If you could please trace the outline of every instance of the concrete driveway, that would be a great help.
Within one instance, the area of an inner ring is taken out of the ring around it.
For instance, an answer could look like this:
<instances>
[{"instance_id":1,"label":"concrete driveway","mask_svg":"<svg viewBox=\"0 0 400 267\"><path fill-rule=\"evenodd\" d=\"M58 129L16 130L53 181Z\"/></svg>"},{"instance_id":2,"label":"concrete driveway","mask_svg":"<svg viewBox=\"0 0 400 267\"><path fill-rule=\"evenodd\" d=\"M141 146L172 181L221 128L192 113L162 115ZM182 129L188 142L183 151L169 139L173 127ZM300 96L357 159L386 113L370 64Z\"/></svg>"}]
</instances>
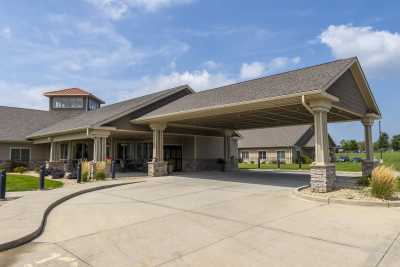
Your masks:
<instances>
[{"instance_id":1,"label":"concrete driveway","mask_svg":"<svg viewBox=\"0 0 400 267\"><path fill-rule=\"evenodd\" d=\"M308 177L304 175L257 172L226 173L210 172L158 178L150 178L145 182L86 194L66 202L54 210L49 217L47 226L42 236L31 243L19 248L0 253L0 266L7 266L148 266L400 266L400 209L390 208L361 207L338 205L329 205L298 199L291 196L291 190L308 182Z\"/></svg>"}]
</instances>

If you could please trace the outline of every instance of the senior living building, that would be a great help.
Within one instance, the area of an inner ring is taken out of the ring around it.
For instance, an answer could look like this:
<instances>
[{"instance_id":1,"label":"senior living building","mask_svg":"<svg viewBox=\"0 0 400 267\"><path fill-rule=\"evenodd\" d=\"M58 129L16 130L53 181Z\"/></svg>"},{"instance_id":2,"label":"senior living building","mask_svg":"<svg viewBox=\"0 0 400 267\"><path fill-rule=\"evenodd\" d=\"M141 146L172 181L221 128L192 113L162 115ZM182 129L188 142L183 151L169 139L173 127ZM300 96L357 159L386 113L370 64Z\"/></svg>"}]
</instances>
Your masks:
<instances>
[{"instance_id":1,"label":"senior living building","mask_svg":"<svg viewBox=\"0 0 400 267\"><path fill-rule=\"evenodd\" d=\"M224 170L236 169L238 158L237 140L240 136L237 131L246 129L280 127L294 125L314 125L315 138L315 158L311 171L311 184L313 189L320 191L329 191L335 184L335 164L330 162L327 123L345 121L363 121L367 150L367 158L363 165L364 173L368 173L374 165L371 126L381 115L368 83L357 58L347 58L287 72L198 92L184 85L109 105L102 106L104 101L90 93L78 88L73 88L45 93L49 100L49 111L43 111L6 107L0 107L0 160L61 162L65 164L80 159L91 160L95 162L109 159L118 160L119 168L146 171L152 176L162 176L167 174L169 169L176 171L220 170L223 163Z\"/></svg>"}]
</instances>

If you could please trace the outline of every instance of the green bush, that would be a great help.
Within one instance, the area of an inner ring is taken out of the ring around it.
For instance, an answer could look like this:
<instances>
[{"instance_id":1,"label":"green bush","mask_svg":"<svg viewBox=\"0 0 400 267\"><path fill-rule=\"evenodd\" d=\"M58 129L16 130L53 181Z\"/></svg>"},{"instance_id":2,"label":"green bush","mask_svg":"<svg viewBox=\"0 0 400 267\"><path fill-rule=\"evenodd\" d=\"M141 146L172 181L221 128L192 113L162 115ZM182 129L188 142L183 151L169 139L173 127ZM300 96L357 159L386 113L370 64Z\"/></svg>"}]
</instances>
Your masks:
<instances>
[{"instance_id":1,"label":"green bush","mask_svg":"<svg viewBox=\"0 0 400 267\"><path fill-rule=\"evenodd\" d=\"M312 159L306 155L303 155L301 158L303 164L311 164L312 163Z\"/></svg>"},{"instance_id":2,"label":"green bush","mask_svg":"<svg viewBox=\"0 0 400 267\"><path fill-rule=\"evenodd\" d=\"M15 168L14 168L13 172L22 174L23 173L27 171L27 168L23 166L19 166Z\"/></svg>"},{"instance_id":3,"label":"green bush","mask_svg":"<svg viewBox=\"0 0 400 267\"><path fill-rule=\"evenodd\" d=\"M388 199L392 198L394 193L396 189L396 184L397 180L393 168L381 165L381 166L376 167L372 172L370 181L371 187L371 194L376 197L384 199Z\"/></svg>"},{"instance_id":4,"label":"green bush","mask_svg":"<svg viewBox=\"0 0 400 267\"><path fill-rule=\"evenodd\" d=\"M103 171L97 171L95 174L95 179L98 180L105 180L106 176L105 172Z\"/></svg>"},{"instance_id":5,"label":"green bush","mask_svg":"<svg viewBox=\"0 0 400 267\"><path fill-rule=\"evenodd\" d=\"M82 182L87 182L89 179L89 175L87 171L83 171L81 175Z\"/></svg>"},{"instance_id":6,"label":"green bush","mask_svg":"<svg viewBox=\"0 0 400 267\"><path fill-rule=\"evenodd\" d=\"M370 178L366 176L361 176L363 177L359 177L357 181L357 184L360 186L369 186L370 184Z\"/></svg>"}]
</instances>

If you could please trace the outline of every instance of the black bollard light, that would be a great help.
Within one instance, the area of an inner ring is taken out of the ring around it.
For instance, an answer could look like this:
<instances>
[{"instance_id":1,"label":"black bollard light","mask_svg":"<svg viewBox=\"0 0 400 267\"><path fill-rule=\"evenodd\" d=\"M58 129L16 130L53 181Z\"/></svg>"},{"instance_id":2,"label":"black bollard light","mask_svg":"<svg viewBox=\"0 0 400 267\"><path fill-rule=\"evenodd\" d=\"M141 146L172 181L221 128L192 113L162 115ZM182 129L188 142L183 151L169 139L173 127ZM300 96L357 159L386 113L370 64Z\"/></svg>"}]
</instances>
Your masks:
<instances>
[{"instance_id":1,"label":"black bollard light","mask_svg":"<svg viewBox=\"0 0 400 267\"><path fill-rule=\"evenodd\" d=\"M111 167L111 173L112 179L115 179L116 177L116 161L114 160L112 160Z\"/></svg>"},{"instance_id":2,"label":"black bollard light","mask_svg":"<svg viewBox=\"0 0 400 267\"><path fill-rule=\"evenodd\" d=\"M4 170L0 172L0 199L1 199L5 200L6 198L6 171Z\"/></svg>"},{"instance_id":3,"label":"black bollard light","mask_svg":"<svg viewBox=\"0 0 400 267\"><path fill-rule=\"evenodd\" d=\"M77 183L81 183L81 168L82 164L80 160L79 162L78 160L76 173L77 179Z\"/></svg>"},{"instance_id":4,"label":"black bollard light","mask_svg":"<svg viewBox=\"0 0 400 267\"><path fill-rule=\"evenodd\" d=\"M279 157L277 161L278 169L280 169L280 163L281 165L280 159Z\"/></svg>"},{"instance_id":5,"label":"black bollard light","mask_svg":"<svg viewBox=\"0 0 400 267\"><path fill-rule=\"evenodd\" d=\"M261 162L259 157L258 160L258 169L260 169L261 165L260 167Z\"/></svg>"},{"instance_id":6,"label":"black bollard light","mask_svg":"<svg viewBox=\"0 0 400 267\"><path fill-rule=\"evenodd\" d=\"M40 166L40 170L39 185L40 190L44 190L45 188L45 175L46 169L44 164Z\"/></svg>"}]
</instances>

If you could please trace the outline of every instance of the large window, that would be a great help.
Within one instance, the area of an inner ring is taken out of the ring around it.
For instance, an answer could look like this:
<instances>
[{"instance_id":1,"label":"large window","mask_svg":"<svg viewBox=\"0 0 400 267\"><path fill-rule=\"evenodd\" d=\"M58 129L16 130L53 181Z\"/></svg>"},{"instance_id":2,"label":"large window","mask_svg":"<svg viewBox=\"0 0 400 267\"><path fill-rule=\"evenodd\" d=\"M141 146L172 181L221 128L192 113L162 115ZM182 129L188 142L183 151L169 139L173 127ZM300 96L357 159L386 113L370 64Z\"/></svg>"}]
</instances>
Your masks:
<instances>
[{"instance_id":1,"label":"large window","mask_svg":"<svg viewBox=\"0 0 400 267\"><path fill-rule=\"evenodd\" d=\"M13 161L23 161L25 162L30 161L30 148L11 148L10 151L10 159Z\"/></svg>"},{"instance_id":2,"label":"large window","mask_svg":"<svg viewBox=\"0 0 400 267\"><path fill-rule=\"evenodd\" d=\"M99 108L100 106L99 102L98 102L95 100L90 98L88 104L88 110L95 110Z\"/></svg>"},{"instance_id":3,"label":"large window","mask_svg":"<svg viewBox=\"0 0 400 267\"><path fill-rule=\"evenodd\" d=\"M248 160L249 158L249 152L248 151L245 151L241 152L241 159L244 160Z\"/></svg>"},{"instance_id":4,"label":"large window","mask_svg":"<svg viewBox=\"0 0 400 267\"><path fill-rule=\"evenodd\" d=\"M285 160L285 151L277 151L277 158L280 162L284 162Z\"/></svg>"},{"instance_id":5,"label":"large window","mask_svg":"<svg viewBox=\"0 0 400 267\"><path fill-rule=\"evenodd\" d=\"M60 159L64 160L68 159L68 145L67 143L63 143L61 144L60 145Z\"/></svg>"},{"instance_id":6,"label":"large window","mask_svg":"<svg viewBox=\"0 0 400 267\"><path fill-rule=\"evenodd\" d=\"M267 160L267 152L265 151L260 151L258 152L259 156L259 159L264 161Z\"/></svg>"},{"instance_id":7,"label":"large window","mask_svg":"<svg viewBox=\"0 0 400 267\"><path fill-rule=\"evenodd\" d=\"M65 109L63 108L69 109L67 108L76 109L74 108L79 109L83 108L83 98L81 97L53 97L52 103L52 107L56 109Z\"/></svg>"}]
</instances>

